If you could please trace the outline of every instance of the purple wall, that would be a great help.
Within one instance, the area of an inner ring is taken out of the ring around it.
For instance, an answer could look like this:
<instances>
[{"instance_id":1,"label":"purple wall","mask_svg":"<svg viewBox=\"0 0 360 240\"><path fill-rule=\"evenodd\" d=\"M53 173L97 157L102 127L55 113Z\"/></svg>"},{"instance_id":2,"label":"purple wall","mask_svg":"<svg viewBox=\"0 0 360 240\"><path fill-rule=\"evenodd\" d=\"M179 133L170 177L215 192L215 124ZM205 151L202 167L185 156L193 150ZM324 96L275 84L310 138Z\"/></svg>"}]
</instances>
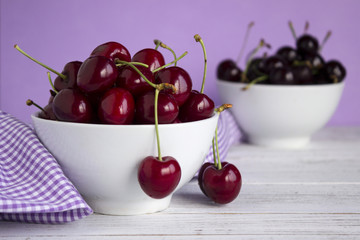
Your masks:
<instances>
[{"instance_id":1,"label":"purple wall","mask_svg":"<svg viewBox=\"0 0 360 240\"><path fill-rule=\"evenodd\" d=\"M46 104L50 87L46 75L46 70L27 59L12 47L16 43L39 60L60 71L66 62L86 59L94 47L106 41L117 41L125 45L132 54L143 48L153 47L153 39L160 39L172 47L179 55L186 50L190 52L180 63L192 76L195 88L199 89L202 80L203 60L201 46L192 39L195 33L200 34L204 40L208 51L208 74L205 92L219 104L219 100L215 85L215 70L218 63L225 58L236 58L248 23L254 19L255 26L249 40L248 51L257 44L261 36L274 46L272 52L284 44L293 44L293 39L287 26L288 20L292 20L298 33L302 32L306 19L310 22L309 32L321 39L330 28L334 33L322 53L326 59L336 58L342 61L348 72L344 94L337 110L329 125L360 125L360 93L360 81L356 75L360 53L360 33L358 25L360 21L360 0L307 0L291 1L287 0L211 1L202 0L162 1L74 0L55 1L51 0L1 0L1 33L0 104L0 109L10 113L26 122L30 121L30 114L36 110L25 105L26 99L30 98L42 105ZM162 51L167 60L172 60L172 55L168 52Z\"/></svg>"}]
</instances>

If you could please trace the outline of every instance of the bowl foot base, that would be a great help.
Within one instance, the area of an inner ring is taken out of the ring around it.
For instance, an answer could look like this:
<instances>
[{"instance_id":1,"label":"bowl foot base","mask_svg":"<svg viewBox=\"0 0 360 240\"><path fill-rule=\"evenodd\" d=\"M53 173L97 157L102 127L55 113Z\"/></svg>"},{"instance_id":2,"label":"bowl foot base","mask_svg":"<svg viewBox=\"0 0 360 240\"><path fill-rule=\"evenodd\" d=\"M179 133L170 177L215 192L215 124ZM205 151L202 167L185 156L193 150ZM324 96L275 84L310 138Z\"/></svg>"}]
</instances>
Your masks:
<instances>
[{"instance_id":1,"label":"bowl foot base","mask_svg":"<svg viewBox=\"0 0 360 240\"><path fill-rule=\"evenodd\" d=\"M121 201L117 201L101 200L103 199L98 200L90 199L85 197L85 200L94 211L96 213L108 215L137 215L144 214L153 213L165 210L170 205L171 195L163 199L151 199L145 200L138 202L133 201L135 200Z\"/></svg>"},{"instance_id":2,"label":"bowl foot base","mask_svg":"<svg viewBox=\"0 0 360 240\"><path fill-rule=\"evenodd\" d=\"M306 146L310 141L310 137L306 137L288 138L275 138L277 139L271 138L267 138L251 137L247 137L245 141L251 144L265 147L276 148L284 148L291 149L302 148Z\"/></svg>"}]
</instances>

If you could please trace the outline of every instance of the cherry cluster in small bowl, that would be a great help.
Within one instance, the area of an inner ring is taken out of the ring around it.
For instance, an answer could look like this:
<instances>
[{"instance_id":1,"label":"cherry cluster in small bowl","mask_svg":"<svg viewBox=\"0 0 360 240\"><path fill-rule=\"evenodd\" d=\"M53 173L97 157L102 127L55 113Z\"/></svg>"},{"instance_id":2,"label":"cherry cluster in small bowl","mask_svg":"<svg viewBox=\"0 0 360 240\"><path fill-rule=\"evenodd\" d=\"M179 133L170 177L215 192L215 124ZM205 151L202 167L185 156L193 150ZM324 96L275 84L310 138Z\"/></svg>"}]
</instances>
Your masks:
<instances>
[{"instance_id":1,"label":"cherry cluster in small bowl","mask_svg":"<svg viewBox=\"0 0 360 240\"><path fill-rule=\"evenodd\" d=\"M217 76L219 80L256 84L298 85L327 84L342 82L346 75L346 70L342 63L337 60L327 60L326 62L321 54L321 51L331 34L331 31L328 32L321 44L319 42L317 38L307 33L308 23L305 26L305 33L297 37L291 21L289 25L296 43L295 47L287 45L281 47L271 56L264 55L263 57L254 57L256 53L260 48L265 46L270 47L270 45L266 44L263 40L259 43L258 47L251 52L244 70L239 68L238 63L241 57L236 61L229 59L223 61L218 65L217 72ZM250 29L253 24L249 24L248 30Z\"/></svg>"}]
</instances>

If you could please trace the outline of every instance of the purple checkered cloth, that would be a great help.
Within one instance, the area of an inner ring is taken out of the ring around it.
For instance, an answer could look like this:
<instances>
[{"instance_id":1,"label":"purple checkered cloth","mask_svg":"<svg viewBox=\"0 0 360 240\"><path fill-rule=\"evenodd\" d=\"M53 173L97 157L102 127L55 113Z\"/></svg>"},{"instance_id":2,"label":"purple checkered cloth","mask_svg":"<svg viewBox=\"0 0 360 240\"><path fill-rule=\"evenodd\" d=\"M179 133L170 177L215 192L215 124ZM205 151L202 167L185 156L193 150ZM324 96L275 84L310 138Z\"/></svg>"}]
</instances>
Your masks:
<instances>
[{"instance_id":1,"label":"purple checkered cloth","mask_svg":"<svg viewBox=\"0 0 360 240\"><path fill-rule=\"evenodd\" d=\"M21 122L10 115L0 110L0 221L3 220L34 223L48 223L52 224L70 222L80 219L88 215L92 214L92 210L83 199L71 182L65 176L59 165L54 158L41 143L32 129L27 125Z\"/></svg>"},{"instance_id":2,"label":"purple checkered cloth","mask_svg":"<svg viewBox=\"0 0 360 240\"><path fill-rule=\"evenodd\" d=\"M55 159L41 143L32 128L6 113L0 111L0 221L11 221L35 223L52 224L71 222L82 218L93 213L92 209L86 203L73 185L64 174ZM218 125L218 141L220 158L223 162L231 145L239 141L241 135L238 127L230 111L225 111L220 114ZM211 147L205 161L213 162L212 148Z\"/></svg>"}]
</instances>

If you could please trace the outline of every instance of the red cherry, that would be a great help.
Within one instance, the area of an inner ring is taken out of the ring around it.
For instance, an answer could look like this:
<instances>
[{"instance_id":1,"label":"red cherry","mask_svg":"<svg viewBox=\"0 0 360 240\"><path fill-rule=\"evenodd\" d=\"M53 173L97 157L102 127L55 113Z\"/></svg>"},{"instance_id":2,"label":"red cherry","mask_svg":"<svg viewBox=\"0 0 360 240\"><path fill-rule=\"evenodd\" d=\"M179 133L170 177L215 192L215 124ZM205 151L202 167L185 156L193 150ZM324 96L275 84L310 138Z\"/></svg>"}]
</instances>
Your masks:
<instances>
[{"instance_id":1,"label":"red cherry","mask_svg":"<svg viewBox=\"0 0 360 240\"><path fill-rule=\"evenodd\" d=\"M186 101L190 94L192 87L192 81L189 74L183 69L179 67L175 66L171 67L165 68L157 72L155 76L155 80L157 84L162 83L168 83L174 85L177 91L173 94L171 89L163 90L166 92L173 95L178 104L179 107L184 104L185 100Z\"/></svg>"},{"instance_id":2,"label":"red cherry","mask_svg":"<svg viewBox=\"0 0 360 240\"><path fill-rule=\"evenodd\" d=\"M42 118L52 120L57 120L57 119L53 111L52 104L53 103L50 103L44 107L44 113L42 110L39 114L39 117Z\"/></svg>"},{"instance_id":3,"label":"red cherry","mask_svg":"<svg viewBox=\"0 0 360 240\"><path fill-rule=\"evenodd\" d=\"M132 67L128 66L124 66L120 68L119 69L119 73L118 77L116 81L116 85L122 88L126 89L136 98L152 90L154 88L148 84ZM142 66L136 66L136 67L149 81L153 83L155 82L153 73L147 68Z\"/></svg>"},{"instance_id":4,"label":"red cherry","mask_svg":"<svg viewBox=\"0 0 360 240\"><path fill-rule=\"evenodd\" d=\"M203 188L203 174L207 167L212 166L214 166L214 164L209 162L207 162L203 164L199 170L198 175L198 183L200 188L203 193L203 194L207 196Z\"/></svg>"},{"instance_id":5,"label":"red cherry","mask_svg":"<svg viewBox=\"0 0 360 240\"><path fill-rule=\"evenodd\" d=\"M66 88L76 88L77 86L77 78L78 72L82 63L83 62L77 61L72 61L74 62L70 62L65 65L63 70L61 73L67 77L64 79L59 76L56 77L54 81L54 86L57 91L59 91Z\"/></svg>"},{"instance_id":6,"label":"red cherry","mask_svg":"<svg viewBox=\"0 0 360 240\"><path fill-rule=\"evenodd\" d=\"M141 162L138 171L138 180L143 191L152 198L159 199L163 198L167 196L173 192L177 186L180 180L181 176L181 169L179 164L174 157L168 156L162 157L163 161L159 161L158 158L152 156L148 156Z\"/></svg>"},{"instance_id":7,"label":"red cherry","mask_svg":"<svg viewBox=\"0 0 360 240\"><path fill-rule=\"evenodd\" d=\"M115 63L108 58L101 56L93 56L95 57L90 57L84 61L79 70L78 75L77 82L78 88L82 91L86 93L98 93L106 90L113 86L117 77L118 73Z\"/></svg>"},{"instance_id":8,"label":"red cherry","mask_svg":"<svg viewBox=\"0 0 360 240\"><path fill-rule=\"evenodd\" d=\"M116 59L129 62L131 61L131 57L129 52L126 47L125 47L121 44L117 42L107 42L105 43L100 45L95 48L90 55L91 56L103 56L108 58L115 62Z\"/></svg>"},{"instance_id":9,"label":"red cherry","mask_svg":"<svg viewBox=\"0 0 360 240\"><path fill-rule=\"evenodd\" d=\"M120 88L112 88L105 93L100 100L98 111L98 116L101 122L105 123L114 124L131 124L134 117L135 105L133 97L130 92L124 89Z\"/></svg>"},{"instance_id":10,"label":"red cherry","mask_svg":"<svg viewBox=\"0 0 360 240\"><path fill-rule=\"evenodd\" d=\"M177 117L172 123L182 123Z\"/></svg>"},{"instance_id":11,"label":"red cherry","mask_svg":"<svg viewBox=\"0 0 360 240\"><path fill-rule=\"evenodd\" d=\"M203 189L206 195L215 202L220 204L224 204L232 202L238 195L241 189L242 184L242 180L241 175L238 169L232 164L223 162L222 169L218 170L215 166L209 166L204 170L202 180L203 185Z\"/></svg>"},{"instance_id":12,"label":"red cherry","mask_svg":"<svg viewBox=\"0 0 360 240\"><path fill-rule=\"evenodd\" d=\"M152 71L164 65L165 65L165 61L163 55L158 51L154 49L148 48L141 50L138 52L132 57L132 61L135 62L140 62L148 65L150 70L151 71Z\"/></svg>"},{"instance_id":13,"label":"red cherry","mask_svg":"<svg viewBox=\"0 0 360 240\"><path fill-rule=\"evenodd\" d=\"M187 122L200 120L208 118L212 116L213 116L214 112L215 106L214 102L206 95L195 90L193 90L185 103L184 103L180 109L179 115L179 119L183 122Z\"/></svg>"},{"instance_id":14,"label":"red cherry","mask_svg":"<svg viewBox=\"0 0 360 240\"><path fill-rule=\"evenodd\" d=\"M57 119L61 121L75 122L84 123L90 123L92 116L92 108L87 98L79 91L75 89L63 89L54 97L52 105L53 111Z\"/></svg>"},{"instance_id":15,"label":"red cherry","mask_svg":"<svg viewBox=\"0 0 360 240\"><path fill-rule=\"evenodd\" d=\"M143 124L151 124L155 123L154 104L155 96L155 92L151 91L137 98L136 103L136 122ZM179 108L175 100L171 95L161 92L160 91L158 99L158 120L160 124L172 123L177 117L179 112Z\"/></svg>"},{"instance_id":16,"label":"red cherry","mask_svg":"<svg viewBox=\"0 0 360 240\"><path fill-rule=\"evenodd\" d=\"M56 92L55 92L52 90L50 90L50 96L48 102L48 104L53 102L54 97L56 96Z\"/></svg>"}]
</instances>

